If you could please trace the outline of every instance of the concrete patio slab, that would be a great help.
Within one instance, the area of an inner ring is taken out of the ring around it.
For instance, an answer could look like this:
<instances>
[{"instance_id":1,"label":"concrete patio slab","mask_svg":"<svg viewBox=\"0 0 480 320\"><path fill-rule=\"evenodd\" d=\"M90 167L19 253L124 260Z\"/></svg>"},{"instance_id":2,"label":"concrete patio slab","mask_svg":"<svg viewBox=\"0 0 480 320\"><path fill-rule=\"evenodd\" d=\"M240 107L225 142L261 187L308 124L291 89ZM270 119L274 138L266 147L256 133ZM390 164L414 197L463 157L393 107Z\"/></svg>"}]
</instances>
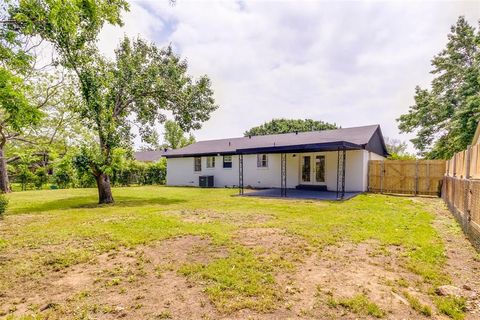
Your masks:
<instances>
[{"instance_id":1,"label":"concrete patio slab","mask_svg":"<svg viewBox=\"0 0 480 320\"><path fill-rule=\"evenodd\" d=\"M287 189L287 198L294 199L308 199L323 200L334 201L343 199L337 199L337 192L327 191L305 190ZM244 196L263 197L281 197L281 188L272 188L270 189L245 189ZM361 193L362 192L346 192L344 196L343 200L347 200L352 198Z\"/></svg>"}]
</instances>

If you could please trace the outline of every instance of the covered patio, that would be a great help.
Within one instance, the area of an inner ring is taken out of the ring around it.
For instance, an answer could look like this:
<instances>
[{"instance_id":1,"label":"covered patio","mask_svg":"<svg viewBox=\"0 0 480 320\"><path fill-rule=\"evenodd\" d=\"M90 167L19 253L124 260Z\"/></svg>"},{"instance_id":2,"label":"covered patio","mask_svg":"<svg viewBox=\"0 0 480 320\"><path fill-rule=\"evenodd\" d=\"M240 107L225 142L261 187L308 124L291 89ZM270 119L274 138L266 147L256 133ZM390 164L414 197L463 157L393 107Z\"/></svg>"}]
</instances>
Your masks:
<instances>
[{"instance_id":1,"label":"covered patio","mask_svg":"<svg viewBox=\"0 0 480 320\"><path fill-rule=\"evenodd\" d=\"M246 196L273 198L281 197L285 197L293 199L304 199L321 200L334 201L339 200L338 196L336 191L327 191L309 190L287 189L286 196L282 194L282 190L279 188L271 188L269 189L245 189L243 195ZM361 193L359 192L344 192L342 200L347 200L352 198Z\"/></svg>"},{"instance_id":2,"label":"covered patio","mask_svg":"<svg viewBox=\"0 0 480 320\"><path fill-rule=\"evenodd\" d=\"M285 197L303 199L334 200L341 200L348 199L359 193L345 191L346 159L346 150L361 150L364 146L345 141L330 142L298 145L276 146L242 149L235 150L239 155L239 195L267 197ZM302 153L309 152L337 152L336 177L336 191L314 190L304 190L292 189L287 187L287 154ZM245 192L244 183L244 176L245 172L244 165L243 156L251 154L276 154L280 154L281 161L280 170L280 186L277 188L264 189Z\"/></svg>"}]
</instances>

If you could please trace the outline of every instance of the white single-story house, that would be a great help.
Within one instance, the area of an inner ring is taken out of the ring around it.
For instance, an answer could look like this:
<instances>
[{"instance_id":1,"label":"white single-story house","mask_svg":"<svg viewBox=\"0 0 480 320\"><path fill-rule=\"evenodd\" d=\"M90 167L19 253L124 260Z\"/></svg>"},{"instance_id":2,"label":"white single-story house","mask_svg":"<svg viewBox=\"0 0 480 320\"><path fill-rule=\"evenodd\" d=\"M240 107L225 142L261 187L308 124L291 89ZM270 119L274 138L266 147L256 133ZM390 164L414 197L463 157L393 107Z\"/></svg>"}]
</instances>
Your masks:
<instances>
[{"instance_id":1,"label":"white single-story house","mask_svg":"<svg viewBox=\"0 0 480 320\"><path fill-rule=\"evenodd\" d=\"M379 125L364 126L320 131L304 132L201 141L180 149L169 150L162 154L167 158L167 186L192 186L239 187L242 193L244 187L255 188L299 188L346 192L367 192L368 182L368 161L384 159L388 155L381 130Z\"/></svg>"}]
</instances>

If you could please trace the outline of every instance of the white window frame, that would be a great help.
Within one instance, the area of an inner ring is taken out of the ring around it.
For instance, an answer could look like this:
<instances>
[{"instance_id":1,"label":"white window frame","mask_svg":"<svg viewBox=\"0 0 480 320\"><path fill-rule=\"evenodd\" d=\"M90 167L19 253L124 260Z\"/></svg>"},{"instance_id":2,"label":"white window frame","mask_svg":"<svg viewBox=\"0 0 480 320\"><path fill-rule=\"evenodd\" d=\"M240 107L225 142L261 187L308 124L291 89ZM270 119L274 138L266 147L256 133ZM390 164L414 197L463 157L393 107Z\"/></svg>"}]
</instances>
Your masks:
<instances>
[{"instance_id":1,"label":"white window frame","mask_svg":"<svg viewBox=\"0 0 480 320\"><path fill-rule=\"evenodd\" d=\"M207 169L211 169L215 168L215 156L208 156L206 160L206 167Z\"/></svg>"},{"instance_id":2,"label":"white window frame","mask_svg":"<svg viewBox=\"0 0 480 320\"><path fill-rule=\"evenodd\" d=\"M202 157L194 157L193 166L194 172L197 173L201 172L202 170ZM196 162L198 158L199 160L199 170L197 170L197 164Z\"/></svg>"},{"instance_id":3,"label":"white window frame","mask_svg":"<svg viewBox=\"0 0 480 320\"><path fill-rule=\"evenodd\" d=\"M233 156L231 155L224 155L222 161L222 165L223 169L226 169L231 170L233 167ZM225 163L230 163L230 167L225 167ZM226 161L225 162L226 158L230 158L230 161Z\"/></svg>"},{"instance_id":4,"label":"white window frame","mask_svg":"<svg viewBox=\"0 0 480 320\"><path fill-rule=\"evenodd\" d=\"M257 154L257 168L268 168L268 154Z\"/></svg>"}]
</instances>

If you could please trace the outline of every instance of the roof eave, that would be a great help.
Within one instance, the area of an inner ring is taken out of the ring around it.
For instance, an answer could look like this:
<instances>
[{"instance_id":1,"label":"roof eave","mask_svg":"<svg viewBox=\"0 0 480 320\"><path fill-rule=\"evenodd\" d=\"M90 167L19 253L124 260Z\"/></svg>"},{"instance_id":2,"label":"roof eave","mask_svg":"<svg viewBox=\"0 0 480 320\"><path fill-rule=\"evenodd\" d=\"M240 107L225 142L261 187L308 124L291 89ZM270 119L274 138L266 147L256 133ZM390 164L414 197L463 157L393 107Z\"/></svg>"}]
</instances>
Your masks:
<instances>
[{"instance_id":1,"label":"roof eave","mask_svg":"<svg viewBox=\"0 0 480 320\"><path fill-rule=\"evenodd\" d=\"M236 152L238 154L247 154L270 153L282 153L305 152L334 151L340 150L344 148L347 150L357 150L364 149L362 145L360 145L345 141L338 141L334 142L323 143L307 144L299 145L283 146L279 146L261 147L253 148L237 149Z\"/></svg>"}]
</instances>

